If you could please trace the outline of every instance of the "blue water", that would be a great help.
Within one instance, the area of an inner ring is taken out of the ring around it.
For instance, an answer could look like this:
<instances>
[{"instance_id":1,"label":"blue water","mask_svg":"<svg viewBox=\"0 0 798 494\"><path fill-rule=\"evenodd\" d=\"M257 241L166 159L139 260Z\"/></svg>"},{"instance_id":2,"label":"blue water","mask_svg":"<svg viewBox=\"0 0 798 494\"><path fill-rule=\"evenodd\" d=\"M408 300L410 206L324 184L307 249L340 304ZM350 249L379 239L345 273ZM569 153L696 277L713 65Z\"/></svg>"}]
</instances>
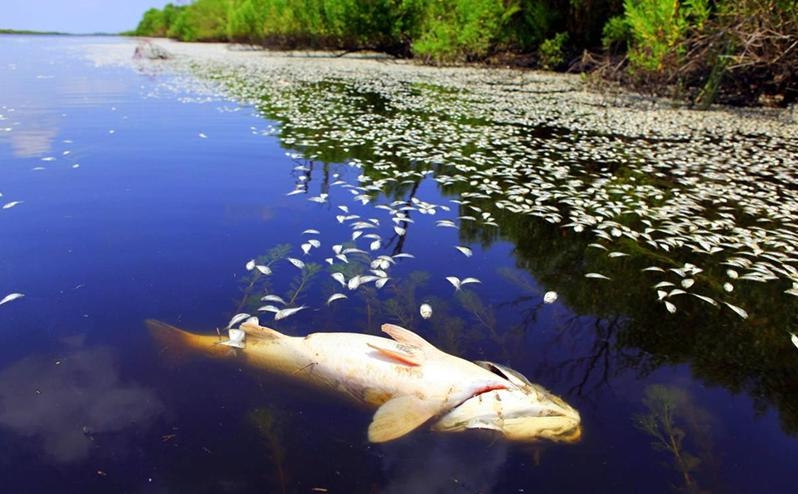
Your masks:
<instances>
[{"instance_id":1,"label":"blue water","mask_svg":"<svg viewBox=\"0 0 798 494\"><path fill-rule=\"evenodd\" d=\"M25 296L0 306L0 479L4 492L315 492L527 492L669 492L701 488L714 492L791 492L798 459L798 440L782 425L794 407L756 398L756 383L725 375L701 375L672 348L621 343L628 318L576 312L562 296L552 306L541 303L547 287L516 265L520 248L506 240L471 246L475 255L467 259L452 248L463 243L455 229L434 227L435 219L456 217L456 208L430 181L421 182L418 197L455 208L449 215L414 216L403 247L416 258L401 261L373 307L354 294L328 307L324 302L337 286L325 272L297 299L310 308L273 326L291 334L327 331L375 332L381 322L399 322L385 310L387 300L412 287L413 328L447 350L467 357L506 363L560 395L582 413L584 437L578 444L530 446L506 443L484 434L443 435L422 431L387 445L370 445L365 436L371 413L288 381L226 364L199 360L175 364L157 353L143 322L150 317L195 331L211 333L239 310L249 275L243 265L280 244L291 244L291 256L323 264L323 255L302 256L299 245L310 237L302 231L315 227L325 250L352 232L336 220L341 203L368 218L381 213L352 201L348 190L332 187L326 205L308 201L306 195L288 196L308 162L289 158L278 138L251 131L273 125L248 106L234 112L218 110L235 102L186 102L163 88L173 75L142 73L127 67L95 66L85 55L85 45L136 46L125 39L3 36L0 42L0 202L23 201L0 212L0 298L15 291ZM634 426L635 417L646 413L645 390L657 383L684 393L674 420L684 433L684 450L700 460L691 472L692 485L686 485L669 452L650 446L654 439ZM483 283L469 286L501 337L514 327L514 338L493 339L473 311L463 306L445 276L478 277ZM285 294L298 271L284 260L274 264L273 293ZM328 169L354 184L360 171L334 162ZM321 192L322 163L313 163L309 195ZM417 316L418 303L431 302L436 314L427 322ZM410 280L414 270L429 278L415 287ZM383 220L383 237L390 237L390 221ZM736 364L730 359L727 374L733 377Z\"/></svg>"}]
</instances>

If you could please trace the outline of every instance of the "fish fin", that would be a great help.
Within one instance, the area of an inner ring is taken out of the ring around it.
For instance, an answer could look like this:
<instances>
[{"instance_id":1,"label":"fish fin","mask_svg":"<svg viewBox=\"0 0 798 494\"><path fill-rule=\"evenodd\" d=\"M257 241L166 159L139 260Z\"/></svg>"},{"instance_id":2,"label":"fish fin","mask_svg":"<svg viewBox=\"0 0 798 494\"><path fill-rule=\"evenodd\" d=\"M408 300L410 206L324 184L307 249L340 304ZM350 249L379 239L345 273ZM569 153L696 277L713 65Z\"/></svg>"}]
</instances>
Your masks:
<instances>
[{"instance_id":1,"label":"fish fin","mask_svg":"<svg viewBox=\"0 0 798 494\"><path fill-rule=\"evenodd\" d=\"M245 332L247 338L270 339L284 337L285 335L274 329L260 325L254 317L244 322L239 326L239 329Z\"/></svg>"},{"instance_id":2,"label":"fish fin","mask_svg":"<svg viewBox=\"0 0 798 494\"><path fill-rule=\"evenodd\" d=\"M429 402L414 395L402 395L393 398L382 405L376 412L368 429L368 435L369 441L374 443L385 442L401 437L413 431L435 416L440 410L431 408Z\"/></svg>"},{"instance_id":3,"label":"fish fin","mask_svg":"<svg viewBox=\"0 0 798 494\"><path fill-rule=\"evenodd\" d=\"M382 331L390 336L399 343L425 350L431 349L438 350L435 346L428 342L420 336L409 330L393 324L383 324L381 327Z\"/></svg>"},{"instance_id":4,"label":"fish fin","mask_svg":"<svg viewBox=\"0 0 798 494\"><path fill-rule=\"evenodd\" d=\"M368 342L368 346L377 351L383 356L402 364L412 366L418 366L422 363L418 356L410 352L403 351L399 349L392 349L378 346Z\"/></svg>"}]
</instances>

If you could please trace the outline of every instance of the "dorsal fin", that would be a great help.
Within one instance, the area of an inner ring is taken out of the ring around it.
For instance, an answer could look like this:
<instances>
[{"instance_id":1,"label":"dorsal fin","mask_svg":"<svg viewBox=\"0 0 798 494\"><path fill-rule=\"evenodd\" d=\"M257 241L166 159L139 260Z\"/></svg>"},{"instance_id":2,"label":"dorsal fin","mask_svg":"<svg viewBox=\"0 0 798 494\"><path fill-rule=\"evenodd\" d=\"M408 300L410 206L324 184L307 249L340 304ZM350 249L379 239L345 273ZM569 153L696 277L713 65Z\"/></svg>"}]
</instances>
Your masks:
<instances>
[{"instance_id":1,"label":"dorsal fin","mask_svg":"<svg viewBox=\"0 0 798 494\"><path fill-rule=\"evenodd\" d=\"M247 338L266 339L271 339L285 337L285 335L273 329L259 325L257 318L251 318L239 325L239 329L245 332Z\"/></svg>"},{"instance_id":2,"label":"dorsal fin","mask_svg":"<svg viewBox=\"0 0 798 494\"><path fill-rule=\"evenodd\" d=\"M381 326L382 331L389 335L396 341L401 344L417 348L424 351L437 350L435 346L425 340L420 336L409 330L393 324L388 324L386 323Z\"/></svg>"},{"instance_id":3,"label":"dorsal fin","mask_svg":"<svg viewBox=\"0 0 798 494\"><path fill-rule=\"evenodd\" d=\"M421 365L421 359L412 350L413 349L404 350L400 348L388 348L379 346L372 343L367 343L368 346L377 351L382 355L401 364L412 366L417 366Z\"/></svg>"}]
</instances>

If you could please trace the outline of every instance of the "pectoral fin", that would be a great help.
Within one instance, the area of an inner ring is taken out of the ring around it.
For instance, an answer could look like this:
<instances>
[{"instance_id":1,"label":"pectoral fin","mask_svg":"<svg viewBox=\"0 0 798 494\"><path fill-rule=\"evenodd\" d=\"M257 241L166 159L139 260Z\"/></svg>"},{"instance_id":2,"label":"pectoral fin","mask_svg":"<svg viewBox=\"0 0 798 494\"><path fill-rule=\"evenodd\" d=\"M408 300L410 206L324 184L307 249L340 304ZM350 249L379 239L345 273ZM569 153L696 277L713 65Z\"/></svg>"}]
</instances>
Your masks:
<instances>
[{"instance_id":1,"label":"pectoral fin","mask_svg":"<svg viewBox=\"0 0 798 494\"><path fill-rule=\"evenodd\" d=\"M430 402L413 395L403 395L394 398L383 404L376 412L368 430L369 441L377 443L393 440L405 435L419 427L439 413L438 409L430 406Z\"/></svg>"},{"instance_id":2,"label":"pectoral fin","mask_svg":"<svg viewBox=\"0 0 798 494\"><path fill-rule=\"evenodd\" d=\"M368 343L368 346L377 351L383 356L402 364L412 366L419 366L421 362L420 358L411 351L404 351L397 349L392 349L375 345L376 344Z\"/></svg>"}]
</instances>

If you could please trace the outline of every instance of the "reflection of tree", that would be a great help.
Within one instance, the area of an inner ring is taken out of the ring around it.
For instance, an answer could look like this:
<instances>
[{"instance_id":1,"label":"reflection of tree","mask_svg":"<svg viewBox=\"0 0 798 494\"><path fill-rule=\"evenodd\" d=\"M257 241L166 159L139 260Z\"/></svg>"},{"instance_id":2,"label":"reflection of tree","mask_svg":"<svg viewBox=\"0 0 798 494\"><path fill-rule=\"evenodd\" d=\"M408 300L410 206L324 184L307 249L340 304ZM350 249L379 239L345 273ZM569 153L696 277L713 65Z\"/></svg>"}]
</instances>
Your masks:
<instances>
[{"instance_id":1,"label":"reflection of tree","mask_svg":"<svg viewBox=\"0 0 798 494\"><path fill-rule=\"evenodd\" d=\"M777 284L749 283L735 294L754 316L744 321L728 310L722 310L685 294L677 299L677 314L668 314L661 305L653 301L652 278L640 270L652 263L646 251L641 248L623 259L611 259L602 251L587 246L587 238L533 218L495 211L504 238L514 243L517 264L550 289L556 290L562 300L577 313L598 315L601 320L594 327L592 349L565 365L583 369L580 383L603 382L614 373L627 369L646 375L662 365L688 364L696 377L708 383L720 385L734 393L745 392L752 397L759 413L772 406L779 411L784 431L798 433L798 375L794 371L795 355L781 328L791 327L798 304L782 293L784 287ZM719 270L725 272L725 266L707 266L705 275L709 286ZM612 281L584 279L585 272L600 272L610 276ZM479 234L479 226L469 222L461 233L471 236ZM672 265L682 265L690 259L673 258ZM540 303L532 296L531 303Z\"/></svg>"},{"instance_id":2,"label":"reflection of tree","mask_svg":"<svg viewBox=\"0 0 798 494\"><path fill-rule=\"evenodd\" d=\"M474 198L471 204L493 215L500 228L473 221L461 221L462 241L488 245L500 239L514 243L517 264L550 289L558 291L561 300L579 314L593 314L600 319L593 329L591 349L580 348L581 355L565 364L569 372L580 373L575 389L587 393L590 383L604 383L615 373L627 368L643 375L662 365L688 364L696 377L735 392L746 392L754 399L759 412L773 405L779 412L784 430L798 433L798 374L794 373L796 355L785 337L784 328L794 327L798 300L782 293L788 287L777 283L743 283L730 297L719 291L727 267L710 258L696 257L686 250L652 251L644 243L620 238L614 243L630 256L613 260L603 251L586 246L595 238L531 216L513 213L496 207L494 198ZM264 115L283 123L280 137L284 143L323 163L357 160L362 164L362 173L373 182L429 170L440 175L450 172L451 166L418 162L398 155L385 135L380 143L364 138L355 144L351 138L344 145L334 138L341 129L331 115L368 115L377 118L391 118L391 103L382 96L362 91L341 81L290 86L277 102L264 99L259 106ZM699 263L705 271L697 277L707 296L717 294L756 315L744 321L725 308L717 308L685 294L674 300L679 311L669 315L655 299L652 276L640 270L651 264L678 267L687 262ZM456 116L431 108L428 113L413 114L413 129L435 128L423 134L427 149L450 149L435 140L458 130ZM517 306L525 318L522 326L513 330L517 336L533 326L539 298L529 297L530 309ZM466 180L457 180L440 187L443 194L481 193ZM603 162L581 163L587 173L596 171L589 167L606 166L621 185L628 170ZM381 190L386 198L404 197L406 183L394 181ZM467 157L479 152L472 140L464 139L459 154ZM614 278L611 282L584 279L585 272L601 272ZM620 222L637 223L640 217L626 213L614 219ZM388 158L391 164L389 173L373 165ZM399 252L405 237L397 236L394 251ZM674 188L678 182L669 180L658 188ZM418 190L419 181L413 182L409 198ZM321 101L325 106L322 116L317 115ZM573 328L582 328L583 320L576 320ZM390 149L390 157L379 153ZM653 176L638 179L656 181Z\"/></svg>"},{"instance_id":3,"label":"reflection of tree","mask_svg":"<svg viewBox=\"0 0 798 494\"><path fill-rule=\"evenodd\" d=\"M693 437L692 442L707 445L708 441L700 437L708 435L708 415L690 402L689 395L678 388L659 385L651 385L646 388L643 404L648 410L648 413L636 415L634 419L636 427L652 437L652 447L657 450L666 451L672 456L675 468L681 476L684 485L679 490L692 493L700 492L695 476L702 462L700 458L689 452L685 443L688 435ZM705 450L704 455L709 456L712 452Z\"/></svg>"}]
</instances>

